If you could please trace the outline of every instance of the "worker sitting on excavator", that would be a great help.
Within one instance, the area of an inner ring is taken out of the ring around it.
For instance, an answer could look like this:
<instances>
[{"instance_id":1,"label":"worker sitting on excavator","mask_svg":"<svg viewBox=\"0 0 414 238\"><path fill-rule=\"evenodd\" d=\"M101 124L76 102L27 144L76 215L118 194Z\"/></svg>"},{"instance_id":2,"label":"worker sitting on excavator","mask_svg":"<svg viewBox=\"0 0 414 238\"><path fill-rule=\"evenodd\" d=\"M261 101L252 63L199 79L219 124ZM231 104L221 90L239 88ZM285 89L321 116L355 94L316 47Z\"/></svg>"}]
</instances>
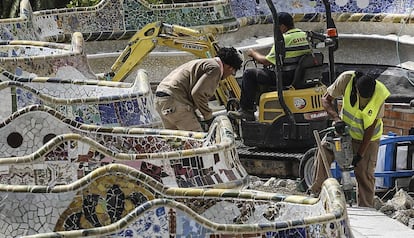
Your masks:
<instances>
[{"instance_id":1,"label":"worker sitting on excavator","mask_svg":"<svg viewBox=\"0 0 414 238\"><path fill-rule=\"evenodd\" d=\"M254 121L255 119L254 113L256 109L255 103L256 99L256 92L259 84L263 85L274 86L276 85L276 75L273 68L276 65L275 48L274 44L269 53L265 56L258 52L252 49L247 51L247 55L250 56L258 62L264 65L264 68L254 68L245 70L243 74L241 88L240 109L237 111L232 111L228 112L228 117L235 119L244 119L250 121ZM286 54L282 69L283 73L283 86L288 86L292 83L296 67L302 55L311 53L311 51L306 32L302 31L301 29L295 28L293 18L289 13L281 12L278 15L279 27L284 39Z\"/></svg>"},{"instance_id":2,"label":"worker sitting on excavator","mask_svg":"<svg viewBox=\"0 0 414 238\"><path fill-rule=\"evenodd\" d=\"M169 129L173 129L195 131L204 131L196 114L197 108L203 117L202 123L209 127L213 119L212 110L207 103L214 94L219 84L220 80L226 78L231 75L235 75L236 71L241 68L243 61L242 53L232 47L223 47L218 50L217 57L213 58L193 60L182 65L175 69L160 82L156 90L155 106L163 122L164 128Z\"/></svg>"},{"instance_id":3,"label":"worker sitting on excavator","mask_svg":"<svg viewBox=\"0 0 414 238\"><path fill-rule=\"evenodd\" d=\"M390 94L388 90L382 83L375 79L375 75L352 71L345 71L340 75L328 89L322 99L322 105L334 121L333 124L337 132L342 135L347 125L352 139L352 148L354 156L352 160L356 179L358 184L357 199L358 206L367 207L373 207L374 203L375 187L375 179L374 174L376 166L379 145L379 141L383 132L383 125L382 118L384 114L384 103L386 99ZM319 194L323 182L327 177L327 170L331 164L335 158L330 150L322 145L322 152L325 156L318 152L317 158L316 173L314 182L310 189L315 194ZM333 105L334 99L342 96L342 114L341 118ZM322 160L327 158L324 164ZM326 163L328 168L324 168Z\"/></svg>"}]
</instances>

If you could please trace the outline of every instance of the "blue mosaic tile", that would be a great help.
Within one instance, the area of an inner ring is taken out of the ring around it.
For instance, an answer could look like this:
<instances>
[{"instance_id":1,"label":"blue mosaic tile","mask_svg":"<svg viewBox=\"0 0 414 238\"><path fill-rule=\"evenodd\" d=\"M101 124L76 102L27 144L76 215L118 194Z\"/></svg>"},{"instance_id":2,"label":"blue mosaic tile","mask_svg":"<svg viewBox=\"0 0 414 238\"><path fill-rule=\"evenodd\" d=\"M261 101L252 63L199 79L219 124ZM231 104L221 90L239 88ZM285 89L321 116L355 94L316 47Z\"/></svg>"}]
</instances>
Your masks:
<instances>
[{"instance_id":1,"label":"blue mosaic tile","mask_svg":"<svg viewBox=\"0 0 414 238\"><path fill-rule=\"evenodd\" d=\"M202 238L208 237L207 235L209 231L202 226L198 223L191 219L185 214L179 211L177 213L177 232L180 236L181 237Z\"/></svg>"},{"instance_id":2,"label":"blue mosaic tile","mask_svg":"<svg viewBox=\"0 0 414 238\"><path fill-rule=\"evenodd\" d=\"M120 102L116 102L115 104L118 111L121 123L121 126L125 126L132 125L132 123L136 123L139 119L141 117L142 113L136 99L131 101Z\"/></svg>"},{"instance_id":3,"label":"blue mosaic tile","mask_svg":"<svg viewBox=\"0 0 414 238\"><path fill-rule=\"evenodd\" d=\"M111 104L100 104L99 106L99 110L102 123L102 124L110 126L110 125L114 125L118 126L119 125L118 118L116 112L114 103L109 103Z\"/></svg>"},{"instance_id":4,"label":"blue mosaic tile","mask_svg":"<svg viewBox=\"0 0 414 238\"><path fill-rule=\"evenodd\" d=\"M141 112L140 118L142 122L146 123L150 123L155 120L154 114L155 113L150 111L150 110L153 104L152 99L151 101L146 97L139 97L137 102L138 104L139 109Z\"/></svg>"},{"instance_id":5,"label":"blue mosaic tile","mask_svg":"<svg viewBox=\"0 0 414 238\"><path fill-rule=\"evenodd\" d=\"M25 90L20 89L22 88L17 88L16 90L17 104L17 108L21 108L29 105L38 104L43 104L41 100L40 100L32 93Z\"/></svg>"},{"instance_id":6,"label":"blue mosaic tile","mask_svg":"<svg viewBox=\"0 0 414 238\"><path fill-rule=\"evenodd\" d=\"M168 237L169 234L167 213L165 207L157 208L155 212L151 210L151 211L146 212L146 216L139 219L129 226L129 228L122 231L122 232L115 234L111 234L115 237L141 237L145 238L162 237Z\"/></svg>"}]
</instances>

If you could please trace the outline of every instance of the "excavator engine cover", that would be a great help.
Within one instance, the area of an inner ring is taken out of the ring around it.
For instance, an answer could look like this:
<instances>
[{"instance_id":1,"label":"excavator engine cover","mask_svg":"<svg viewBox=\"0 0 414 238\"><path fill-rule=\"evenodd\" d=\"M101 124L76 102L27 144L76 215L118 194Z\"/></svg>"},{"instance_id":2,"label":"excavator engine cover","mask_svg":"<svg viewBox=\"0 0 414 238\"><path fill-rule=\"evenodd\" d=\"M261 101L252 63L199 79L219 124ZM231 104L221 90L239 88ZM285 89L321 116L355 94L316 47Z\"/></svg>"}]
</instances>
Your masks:
<instances>
[{"instance_id":1,"label":"excavator engine cover","mask_svg":"<svg viewBox=\"0 0 414 238\"><path fill-rule=\"evenodd\" d=\"M243 143L248 146L252 146L261 148L284 149L306 150L314 146L315 142L312 134L313 130L321 130L327 127L327 120L311 121L305 120L303 114L296 114L294 115L296 123L292 124L290 120L286 115L282 117L270 124L268 123L262 123L255 121L242 121Z\"/></svg>"}]
</instances>

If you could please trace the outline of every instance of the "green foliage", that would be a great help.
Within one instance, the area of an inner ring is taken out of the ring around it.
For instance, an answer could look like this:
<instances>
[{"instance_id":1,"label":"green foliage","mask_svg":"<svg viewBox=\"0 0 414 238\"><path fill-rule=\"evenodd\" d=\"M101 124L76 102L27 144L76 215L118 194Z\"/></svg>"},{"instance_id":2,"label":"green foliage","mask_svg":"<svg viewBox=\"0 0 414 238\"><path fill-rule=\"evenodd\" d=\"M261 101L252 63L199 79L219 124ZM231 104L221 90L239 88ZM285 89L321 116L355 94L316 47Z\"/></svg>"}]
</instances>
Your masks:
<instances>
[{"instance_id":1,"label":"green foliage","mask_svg":"<svg viewBox=\"0 0 414 238\"><path fill-rule=\"evenodd\" d=\"M0 18L13 18L18 16L19 10L20 0L1 0L0 9Z\"/></svg>"},{"instance_id":2,"label":"green foliage","mask_svg":"<svg viewBox=\"0 0 414 238\"><path fill-rule=\"evenodd\" d=\"M12 18L19 17L20 11L20 1L22 0L0 0L0 18ZM62 8L66 7L66 5L71 0L62 0L58 1L52 0L29 0L31 6L34 12L35 11L43 10L47 9Z\"/></svg>"},{"instance_id":3,"label":"green foliage","mask_svg":"<svg viewBox=\"0 0 414 238\"><path fill-rule=\"evenodd\" d=\"M72 0L66 5L68 8L79 7L84 7L93 6L99 3L101 1L99 0Z\"/></svg>"}]
</instances>

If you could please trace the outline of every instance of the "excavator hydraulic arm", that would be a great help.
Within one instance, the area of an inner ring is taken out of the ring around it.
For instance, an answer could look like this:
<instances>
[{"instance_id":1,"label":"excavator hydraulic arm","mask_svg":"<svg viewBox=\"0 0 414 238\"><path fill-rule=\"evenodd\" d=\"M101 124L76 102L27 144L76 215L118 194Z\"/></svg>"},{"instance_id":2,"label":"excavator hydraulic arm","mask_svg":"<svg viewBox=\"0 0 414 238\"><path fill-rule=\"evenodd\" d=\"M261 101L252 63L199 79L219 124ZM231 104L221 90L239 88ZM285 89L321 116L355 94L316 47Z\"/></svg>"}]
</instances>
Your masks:
<instances>
[{"instance_id":1,"label":"excavator hydraulic arm","mask_svg":"<svg viewBox=\"0 0 414 238\"><path fill-rule=\"evenodd\" d=\"M130 39L126 47L111 68L111 72L105 74L105 78L112 81L124 81L129 74L133 72L142 61L157 45L161 46L165 46L194 54L196 56L202 58L210 58L215 57L219 48L218 44L213 34L209 33L205 33L189 28L177 25L172 25L157 21L149 24L145 26ZM216 97L221 103L226 104L229 98L240 98L240 88L235 78L231 76L226 79L222 80L216 92Z\"/></svg>"}]
</instances>

